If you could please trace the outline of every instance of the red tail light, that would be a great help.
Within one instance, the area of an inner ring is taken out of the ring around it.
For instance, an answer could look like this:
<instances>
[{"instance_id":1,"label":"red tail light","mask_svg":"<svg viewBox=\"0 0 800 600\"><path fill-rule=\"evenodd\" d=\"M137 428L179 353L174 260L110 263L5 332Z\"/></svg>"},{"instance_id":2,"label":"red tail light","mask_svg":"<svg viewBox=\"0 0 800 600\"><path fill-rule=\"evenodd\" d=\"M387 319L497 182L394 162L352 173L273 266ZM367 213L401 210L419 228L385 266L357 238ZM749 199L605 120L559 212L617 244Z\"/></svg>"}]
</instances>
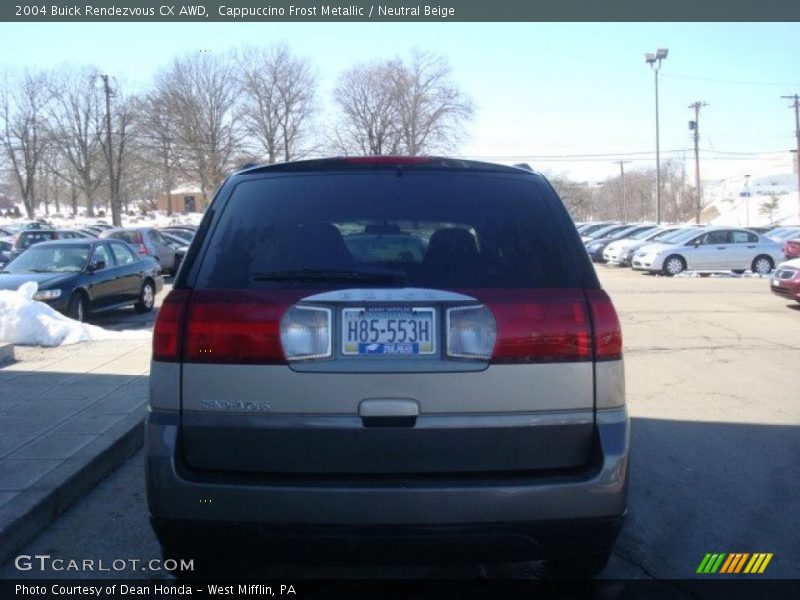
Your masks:
<instances>
[{"instance_id":1,"label":"red tail light","mask_svg":"<svg viewBox=\"0 0 800 600\"><path fill-rule=\"evenodd\" d=\"M143 244L139 244L138 253L141 255L148 255L149 253L147 247L142 243Z\"/></svg>"},{"instance_id":2,"label":"red tail light","mask_svg":"<svg viewBox=\"0 0 800 600\"><path fill-rule=\"evenodd\" d=\"M591 312L593 327L594 358L598 361L622 359L622 338L620 322L615 309L607 293L601 289L593 289L586 292Z\"/></svg>"},{"instance_id":3,"label":"red tail light","mask_svg":"<svg viewBox=\"0 0 800 600\"><path fill-rule=\"evenodd\" d=\"M172 290L165 299L159 311L154 325L153 342L153 361L179 362L181 358L181 343L183 335L183 324L189 292L185 290Z\"/></svg>"},{"instance_id":4,"label":"red tail light","mask_svg":"<svg viewBox=\"0 0 800 600\"><path fill-rule=\"evenodd\" d=\"M619 321L609 298L604 290L588 290L585 295L582 290L498 290L493 292L485 291L475 295L492 310L497 322L497 339L491 361L495 363L520 363L565 362L620 359L622 355L622 342Z\"/></svg>"},{"instance_id":5,"label":"red tail light","mask_svg":"<svg viewBox=\"0 0 800 600\"><path fill-rule=\"evenodd\" d=\"M518 363L588 361L592 359L592 352L590 322L583 293L579 290L541 290L535 291L513 290L479 293L480 298L494 313L497 323L497 340L491 359L493 363Z\"/></svg>"},{"instance_id":6,"label":"red tail light","mask_svg":"<svg viewBox=\"0 0 800 600\"><path fill-rule=\"evenodd\" d=\"M257 292L195 291L192 296L188 310L185 339L184 360L188 362L252 364L281 364L286 363L280 340L280 321L289 304L278 302ZM235 300L231 297L235 292Z\"/></svg>"}]
</instances>

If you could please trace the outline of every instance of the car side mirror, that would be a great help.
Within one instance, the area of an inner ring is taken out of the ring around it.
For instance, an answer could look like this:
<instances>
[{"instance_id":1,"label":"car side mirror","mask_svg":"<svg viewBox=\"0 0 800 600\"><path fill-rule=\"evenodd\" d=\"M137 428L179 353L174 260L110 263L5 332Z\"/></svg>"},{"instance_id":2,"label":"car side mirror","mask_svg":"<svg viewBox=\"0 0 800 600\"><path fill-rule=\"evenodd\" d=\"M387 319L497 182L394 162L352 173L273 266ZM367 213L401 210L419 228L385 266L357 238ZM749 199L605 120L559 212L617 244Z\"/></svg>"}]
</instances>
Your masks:
<instances>
[{"instance_id":1,"label":"car side mirror","mask_svg":"<svg viewBox=\"0 0 800 600\"><path fill-rule=\"evenodd\" d=\"M106 262L102 260L97 260L89 266L89 271L92 272L98 271L103 269L106 268Z\"/></svg>"},{"instance_id":2,"label":"car side mirror","mask_svg":"<svg viewBox=\"0 0 800 600\"><path fill-rule=\"evenodd\" d=\"M700 244L701 246L701 242L698 238L698 240L693 240L693 241L688 243L687 245L690 246L697 248Z\"/></svg>"}]
</instances>

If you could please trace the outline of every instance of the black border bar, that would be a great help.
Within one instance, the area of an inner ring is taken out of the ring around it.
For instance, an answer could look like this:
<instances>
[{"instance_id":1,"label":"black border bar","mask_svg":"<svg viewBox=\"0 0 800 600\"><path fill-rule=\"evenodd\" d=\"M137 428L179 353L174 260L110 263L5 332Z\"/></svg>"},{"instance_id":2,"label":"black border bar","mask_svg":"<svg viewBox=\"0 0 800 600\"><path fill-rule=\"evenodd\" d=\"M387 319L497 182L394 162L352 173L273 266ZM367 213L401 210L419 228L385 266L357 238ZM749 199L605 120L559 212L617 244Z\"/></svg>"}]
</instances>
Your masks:
<instances>
[{"instance_id":1,"label":"black border bar","mask_svg":"<svg viewBox=\"0 0 800 600\"><path fill-rule=\"evenodd\" d=\"M638 0L442 0L428 3L411 0L385 0L380 3L373 0L351 0L347 3L330 3L301 0L199 0L195 3L170 0L10 0L0 3L0 21L13 22L579 22L592 21L615 22L743 22L800 21L800 2L792 0L663 0L659 2Z\"/></svg>"}]
</instances>

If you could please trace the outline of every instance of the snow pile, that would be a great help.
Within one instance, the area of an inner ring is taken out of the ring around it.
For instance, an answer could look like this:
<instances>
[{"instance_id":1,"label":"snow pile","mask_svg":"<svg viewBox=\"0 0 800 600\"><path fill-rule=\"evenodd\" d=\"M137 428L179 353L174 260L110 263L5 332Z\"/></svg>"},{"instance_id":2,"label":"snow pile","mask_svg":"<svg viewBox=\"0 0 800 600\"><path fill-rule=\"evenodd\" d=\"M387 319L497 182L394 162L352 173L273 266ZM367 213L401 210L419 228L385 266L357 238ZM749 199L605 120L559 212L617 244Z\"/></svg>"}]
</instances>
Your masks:
<instances>
[{"instance_id":1,"label":"snow pile","mask_svg":"<svg viewBox=\"0 0 800 600\"><path fill-rule=\"evenodd\" d=\"M45 303L33 300L33 296L39 287L35 282L26 282L16 291L0 290L0 342L4 342L19 345L56 346L71 344L86 341L124 339L147 339L151 337L151 331L110 331L94 325L90 325L73 320L58 312Z\"/></svg>"}]
</instances>

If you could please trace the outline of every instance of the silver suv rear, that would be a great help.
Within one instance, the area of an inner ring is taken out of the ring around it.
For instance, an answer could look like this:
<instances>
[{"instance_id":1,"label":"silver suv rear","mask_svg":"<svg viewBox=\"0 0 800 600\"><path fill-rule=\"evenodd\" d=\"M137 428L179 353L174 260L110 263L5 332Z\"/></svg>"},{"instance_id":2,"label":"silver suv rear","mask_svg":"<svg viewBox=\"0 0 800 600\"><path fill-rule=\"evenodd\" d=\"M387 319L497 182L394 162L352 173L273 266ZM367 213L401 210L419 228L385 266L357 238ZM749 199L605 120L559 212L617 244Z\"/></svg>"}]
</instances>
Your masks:
<instances>
[{"instance_id":1,"label":"silver suv rear","mask_svg":"<svg viewBox=\"0 0 800 600\"><path fill-rule=\"evenodd\" d=\"M283 562L322 560L516 560L545 558L553 572L588 575L604 567L626 510L628 435L620 327L614 308L600 285L568 213L545 177L513 167L443 159L378 157L309 161L254 168L233 175L222 186L206 214L155 325L147 440L147 484L152 525L167 556L228 557L259 544L261 555Z\"/></svg>"}]
</instances>

